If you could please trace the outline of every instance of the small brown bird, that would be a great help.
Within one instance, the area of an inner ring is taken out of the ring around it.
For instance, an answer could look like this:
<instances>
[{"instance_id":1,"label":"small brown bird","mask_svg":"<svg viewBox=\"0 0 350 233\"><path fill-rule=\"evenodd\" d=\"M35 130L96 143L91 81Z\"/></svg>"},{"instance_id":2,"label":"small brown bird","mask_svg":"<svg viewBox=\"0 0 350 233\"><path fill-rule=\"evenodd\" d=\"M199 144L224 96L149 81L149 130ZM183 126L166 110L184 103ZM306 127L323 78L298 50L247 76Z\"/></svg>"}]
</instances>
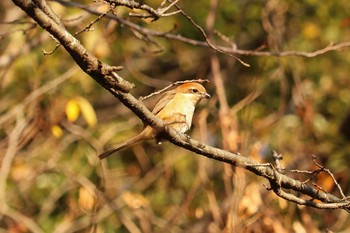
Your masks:
<instances>
[{"instance_id":1,"label":"small brown bird","mask_svg":"<svg viewBox=\"0 0 350 233\"><path fill-rule=\"evenodd\" d=\"M207 93L205 88L199 83L192 82L180 85L176 88L172 90L165 92L160 98L156 104L152 112L159 118L165 122L168 125L180 133L184 133L190 129L195 108L199 101L204 98L210 98L210 95ZM145 125L142 131L137 135L121 143L115 147L99 155L100 160L101 159L105 158L114 153L125 148L133 145L141 141L155 139L157 135L157 133L151 126Z\"/></svg>"}]
</instances>

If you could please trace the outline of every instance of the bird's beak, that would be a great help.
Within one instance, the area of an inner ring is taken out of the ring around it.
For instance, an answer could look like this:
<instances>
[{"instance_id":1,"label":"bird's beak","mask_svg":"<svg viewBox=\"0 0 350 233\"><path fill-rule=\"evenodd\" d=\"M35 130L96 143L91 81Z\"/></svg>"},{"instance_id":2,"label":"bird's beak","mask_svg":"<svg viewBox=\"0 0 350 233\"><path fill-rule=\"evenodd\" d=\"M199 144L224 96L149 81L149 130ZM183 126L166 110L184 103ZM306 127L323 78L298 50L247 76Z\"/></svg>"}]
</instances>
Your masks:
<instances>
[{"instance_id":1,"label":"bird's beak","mask_svg":"<svg viewBox=\"0 0 350 233\"><path fill-rule=\"evenodd\" d=\"M208 99L211 97L208 93L203 93L203 98Z\"/></svg>"}]
</instances>

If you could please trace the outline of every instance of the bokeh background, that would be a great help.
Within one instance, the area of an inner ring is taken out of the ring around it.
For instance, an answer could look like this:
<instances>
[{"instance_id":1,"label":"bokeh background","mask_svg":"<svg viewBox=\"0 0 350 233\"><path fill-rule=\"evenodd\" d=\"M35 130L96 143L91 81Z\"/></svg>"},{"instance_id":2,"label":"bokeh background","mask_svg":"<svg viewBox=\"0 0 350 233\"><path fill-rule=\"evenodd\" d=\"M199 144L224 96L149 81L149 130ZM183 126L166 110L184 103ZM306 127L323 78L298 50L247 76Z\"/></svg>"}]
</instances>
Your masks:
<instances>
[{"instance_id":1,"label":"bokeh background","mask_svg":"<svg viewBox=\"0 0 350 233\"><path fill-rule=\"evenodd\" d=\"M136 116L80 69L62 47L55 48L56 42L10 1L0 1L0 159L0 232L236 232L350 232L349 214L342 210L322 210L299 206L281 199L264 187L267 181L248 172L195 154L166 142L161 145L147 142L122 151L104 161L99 161L97 155L110 145L124 140L138 133L143 124ZM213 146L240 153L260 162L272 162L272 150L283 155L283 164L287 169L310 170L316 169L311 156L316 155L317 161L331 170L346 195L350 190L349 173L350 159L350 82L349 71L350 51L348 47L312 56L268 56L247 55L238 57L251 66L246 67L232 57L178 40L143 35L134 29L113 20L103 18L77 37L83 45L99 59L111 65L122 65L125 69L118 74L137 86L132 92L136 97L147 95L176 81L197 78L210 79L205 85L212 98L208 101L203 101L197 110L190 136ZM295 51L312 52L334 44L350 41L350 5L344 0L323 2L314 0L292 1L269 0L265 1L237 1L221 0L218 5L212 31L208 35L216 44L251 51L268 51L272 52ZM132 10L118 6L115 11L118 16L144 28L173 34L204 42L204 36L181 13L154 21L127 16ZM98 17L78 8L66 6L51 0L50 5L72 34L83 29ZM203 28L207 30L212 0L180 1L179 6ZM322 173L312 181L324 190L340 196L330 176ZM105 3L81 0L73 2L104 13L108 8ZM307 176L287 172L285 173L297 179L306 180ZM156 8L162 1L146 0L146 4ZM151 109L158 96L144 102Z\"/></svg>"}]
</instances>

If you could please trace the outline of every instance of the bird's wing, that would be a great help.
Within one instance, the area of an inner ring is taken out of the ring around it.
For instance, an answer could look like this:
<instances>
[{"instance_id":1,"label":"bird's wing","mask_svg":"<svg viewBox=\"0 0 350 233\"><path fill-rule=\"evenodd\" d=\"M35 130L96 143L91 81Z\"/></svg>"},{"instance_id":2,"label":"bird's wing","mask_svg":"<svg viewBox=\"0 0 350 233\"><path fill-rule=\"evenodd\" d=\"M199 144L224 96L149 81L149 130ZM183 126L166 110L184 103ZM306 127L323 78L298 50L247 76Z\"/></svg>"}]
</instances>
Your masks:
<instances>
[{"instance_id":1,"label":"bird's wing","mask_svg":"<svg viewBox=\"0 0 350 233\"><path fill-rule=\"evenodd\" d=\"M152 129L148 127L149 128L146 128L137 135L117 145L101 154L99 156L100 159L103 159L107 157L116 152L129 147L135 144L144 140L148 140L154 138L154 136L152 133Z\"/></svg>"},{"instance_id":2,"label":"bird's wing","mask_svg":"<svg viewBox=\"0 0 350 233\"><path fill-rule=\"evenodd\" d=\"M152 113L156 115L173 99L176 94L176 92L175 90L171 90L166 92L160 97L153 110Z\"/></svg>"}]
</instances>

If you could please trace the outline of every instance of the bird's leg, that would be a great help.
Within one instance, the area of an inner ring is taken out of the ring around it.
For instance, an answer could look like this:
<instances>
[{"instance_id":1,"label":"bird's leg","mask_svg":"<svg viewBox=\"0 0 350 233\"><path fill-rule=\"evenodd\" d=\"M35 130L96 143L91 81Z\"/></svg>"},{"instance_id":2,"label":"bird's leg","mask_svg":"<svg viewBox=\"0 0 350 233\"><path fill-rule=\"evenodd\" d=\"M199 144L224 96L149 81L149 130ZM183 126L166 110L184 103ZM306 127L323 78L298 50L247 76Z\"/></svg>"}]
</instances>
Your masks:
<instances>
[{"instance_id":1,"label":"bird's leg","mask_svg":"<svg viewBox=\"0 0 350 233\"><path fill-rule=\"evenodd\" d=\"M191 127L187 124L186 120L186 116L185 114L177 113L175 114L168 118L167 118L163 120L167 123L165 127L170 127L175 130L178 135L183 134L187 137L186 138L187 143L190 139L190 136L184 133Z\"/></svg>"},{"instance_id":2,"label":"bird's leg","mask_svg":"<svg viewBox=\"0 0 350 233\"><path fill-rule=\"evenodd\" d=\"M165 126L164 131L168 131L168 127L174 130L178 135L183 134L189 129L189 126L186 121L186 114L176 113L168 117L163 118L162 120L166 123ZM162 136L162 131L161 131L159 132L158 132L156 137L156 141L159 145L164 140ZM187 140L185 141L189 141L190 137L186 134Z\"/></svg>"}]
</instances>

